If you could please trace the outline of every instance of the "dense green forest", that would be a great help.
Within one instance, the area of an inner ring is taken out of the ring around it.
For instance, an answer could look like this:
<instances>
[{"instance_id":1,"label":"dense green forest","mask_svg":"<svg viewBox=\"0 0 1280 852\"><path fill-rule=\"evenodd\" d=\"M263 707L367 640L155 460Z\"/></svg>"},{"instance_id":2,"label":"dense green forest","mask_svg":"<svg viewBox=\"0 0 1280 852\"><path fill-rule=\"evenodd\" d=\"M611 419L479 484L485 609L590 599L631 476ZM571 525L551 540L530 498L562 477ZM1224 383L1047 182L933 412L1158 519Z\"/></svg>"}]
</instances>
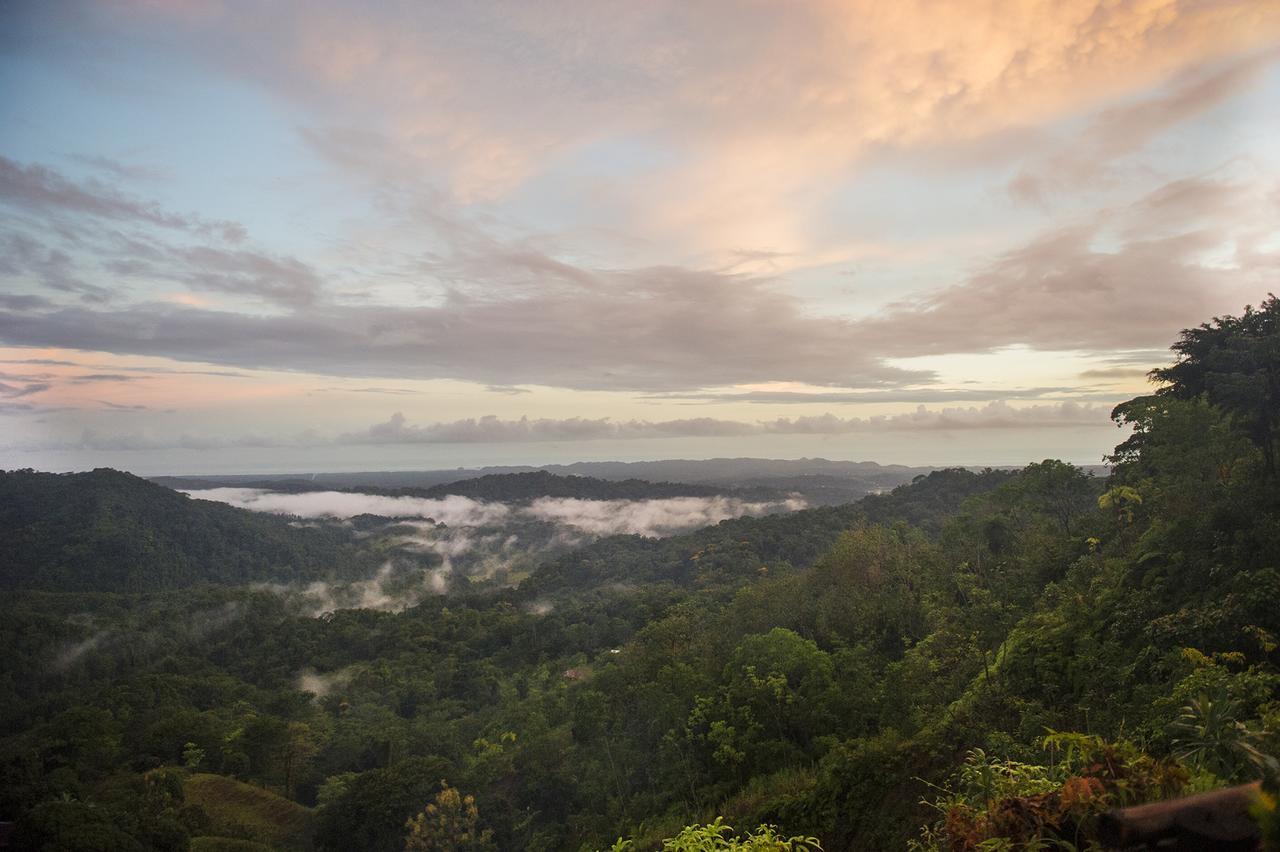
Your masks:
<instances>
[{"instance_id":1,"label":"dense green forest","mask_svg":"<svg viewBox=\"0 0 1280 852\"><path fill-rule=\"evenodd\" d=\"M734 521L664 540L617 535L549 560L518 585L466 583L398 613L349 608L310 618L252 579L303 576L306 565L377 565L349 530L297 528L282 520L191 501L157 486L104 470L77 477L8 473L0 496L4 586L0 691L0 819L16 821L18 848L142 850L654 849L678 835L689 849L730 825L741 835L799 837L795 849L937 849L1090 848L1100 811L1261 778L1274 793L1280 763L1280 302L1272 297L1260 308L1184 331L1155 391L1116 408L1122 438L1104 478L1051 459L1015 472L942 470L854 504ZM1274 796L1257 807L1266 831L1277 832Z\"/></svg>"},{"instance_id":2,"label":"dense green forest","mask_svg":"<svg viewBox=\"0 0 1280 852\"><path fill-rule=\"evenodd\" d=\"M355 538L343 527L300 527L281 517L250 513L220 504L195 500L128 474L106 468L86 473L58 475L25 470L0 473L0 533L5 547L0 553L0 589L40 589L59 591L143 592L205 584L237 585L257 581L291 581L330 576L359 576L377 568L374 554L355 545Z\"/></svg>"}]
</instances>

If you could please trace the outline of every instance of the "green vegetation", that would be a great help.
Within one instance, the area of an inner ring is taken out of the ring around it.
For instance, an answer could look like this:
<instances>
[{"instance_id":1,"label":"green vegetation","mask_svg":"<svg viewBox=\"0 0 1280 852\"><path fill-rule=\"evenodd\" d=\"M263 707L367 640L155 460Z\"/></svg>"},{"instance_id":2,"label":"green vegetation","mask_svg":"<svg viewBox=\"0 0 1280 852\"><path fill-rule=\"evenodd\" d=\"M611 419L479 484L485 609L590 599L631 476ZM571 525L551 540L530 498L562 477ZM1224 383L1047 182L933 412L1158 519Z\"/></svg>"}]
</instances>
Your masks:
<instances>
[{"instance_id":1,"label":"green vegetation","mask_svg":"<svg viewBox=\"0 0 1280 852\"><path fill-rule=\"evenodd\" d=\"M1280 372L1280 303L1271 298L1260 308L1185 333L1160 391L1117 407L1116 422L1129 427L1106 480L1050 459L1015 473L942 471L856 504L731 522L666 540L613 536L542 564L518 588L468 585L399 613L347 609L312 619L228 569L184 563L183 576L220 586L142 593L111 548L138 548L121 530L154 528L157 541L179 542L187 530L146 508L174 498L142 482L131 507L71 513L40 497L58 526L24 504L40 474L8 474L3 535L40 546L10 551L4 577L59 577L55 592L22 591L4 598L0 631L7 653L0 676L0 792L0 818L16 818L25 848L219 849L239 840L302 849L313 814L317 850L433 848L568 849L1088 849L1102 810L1262 778L1268 790L1257 816L1274 833L1280 741L1280 484L1274 472L1276 406L1253 404ZM70 562L71 541L94 554L96 583L74 584L85 563ZM338 553L367 558L343 533L320 530ZM156 567L179 545L157 546ZM294 528L270 523L267 541Z\"/></svg>"},{"instance_id":2,"label":"green vegetation","mask_svg":"<svg viewBox=\"0 0 1280 852\"><path fill-rule=\"evenodd\" d=\"M58 475L24 470L0 473L0 527L5 537L5 550L0 556L0 590L35 589L61 591L148 592L206 584L235 585L258 581L312 579L330 575L367 573L376 563L355 545L350 533L338 527L300 528L279 517L257 514L215 503L195 500L130 475L105 468L86 473Z\"/></svg>"},{"instance_id":3,"label":"green vegetation","mask_svg":"<svg viewBox=\"0 0 1280 852\"><path fill-rule=\"evenodd\" d=\"M266 789L223 776L197 772L186 778L183 785L187 802L202 809L208 818L206 845L216 838L224 844L244 843L251 839L274 849L287 850L306 850L311 848L311 839L314 832L314 817L312 810Z\"/></svg>"}]
</instances>

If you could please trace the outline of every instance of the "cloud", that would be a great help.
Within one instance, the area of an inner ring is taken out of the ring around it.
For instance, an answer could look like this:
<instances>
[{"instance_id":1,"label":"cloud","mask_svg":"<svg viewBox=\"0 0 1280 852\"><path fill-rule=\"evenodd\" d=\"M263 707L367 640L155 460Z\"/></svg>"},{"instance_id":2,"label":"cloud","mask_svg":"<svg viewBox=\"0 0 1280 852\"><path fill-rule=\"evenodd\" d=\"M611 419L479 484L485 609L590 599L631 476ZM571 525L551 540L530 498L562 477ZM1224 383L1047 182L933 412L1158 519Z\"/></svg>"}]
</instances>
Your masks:
<instances>
[{"instance_id":1,"label":"cloud","mask_svg":"<svg viewBox=\"0 0 1280 852\"><path fill-rule=\"evenodd\" d=\"M782 434L838 434L865 431L945 431L1100 426L1108 423L1111 406L1069 401L1060 403L1013 407L1002 401L995 401L980 407L956 407L929 409L922 405L912 412L863 418L840 418L830 414L810 417L782 418L760 424L765 432Z\"/></svg>"},{"instance_id":2,"label":"cloud","mask_svg":"<svg viewBox=\"0 0 1280 852\"><path fill-rule=\"evenodd\" d=\"M714 524L726 519L744 516L755 516L782 510L793 511L807 507L805 501L799 499L775 502L749 502L727 497L689 497L635 501L617 500L590 500L545 497L533 501L522 513L534 518L574 527L594 535L634 534L650 537L659 537Z\"/></svg>"},{"instance_id":3,"label":"cloud","mask_svg":"<svg viewBox=\"0 0 1280 852\"><path fill-rule=\"evenodd\" d=\"M1035 399L1054 395L1074 393L1075 388L1059 386L1024 388L974 388L952 389L925 387L909 387L891 390L837 391L803 391L769 390L734 392L651 394L648 398L670 400L698 401L711 403L740 402L759 404L846 404L912 402L983 401L998 399Z\"/></svg>"},{"instance_id":4,"label":"cloud","mask_svg":"<svg viewBox=\"0 0 1280 852\"><path fill-rule=\"evenodd\" d=\"M77 440L47 440L10 445L9 449L46 450L148 451L177 448L203 450L254 447L315 447L369 445L569 442L793 434L806 435L833 435L873 432L985 430L1102 426L1108 424L1111 407L1121 399L1114 394L1096 394L1107 403L1069 401L1016 407L999 400L980 406L930 409L921 404L915 411L900 414L842 418L832 414L758 421L694 418L659 421L573 418L503 420L495 415L413 427L400 413L364 431L327 437L309 429L294 435L218 437L185 434L164 438L149 432L107 435L86 428ZM413 516L470 517L468 507L446 502L397 503L398 498L343 495L338 510L316 495L259 495L251 489L224 489L226 498L250 508L261 499L272 505L289 505L291 513L307 517L368 513ZM348 504L366 508L349 511Z\"/></svg>"},{"instance_id":5,"label":"cloud","mask_svg":"<svg viewBox=\"0 0 1280 852\"><path fill-rule=\"evenodd\" d=\"M157 180L163 176L163 172L158 169L144 165L123 162L117 159L101 155L69 154L69 159L73 160L114 178L135 181L142 181Z\"/></svg>"},{"instance_id":6,"label":"cloud","mask_svg":"<svg viewBox=\"0 0 1280 852\"><path fill-rule=\"evenodd\" d=\"M29 381L19 384L0 382L0 396L9 399L15 399L39 393L50 389L51 384L47 382Z\"/></svg>"},{"instance_id":7,"label":"cloud","mask_svg":"<svg viewBox=\"0 0 1280 852\"><path fill-rule=\"evenodd\" d=\"M82 184L69 180L56 171L39 164L24 165L0 155L0 201L23 210L53 213L75 213L109 219L145 222L163 227L185 229L193 224L189 219L165 211L154 203L132 198L101 182L91 181Z\"/></svg>"},{"instance_id":8,"label":"cloud","mask_svg":"<svg viewBox=\"0 0 1280 852\"><path fill-rule=\"evenodd\" d=\"M213 500L248 509L292 515L304 518L349 518L364 514L380 515L388 517L428 518L449 526L487 526L502 522L510 512L502 503L486 503L455 495L437 499L386 496L341 492L308 492L294 494L244 488L217 488L183 492L195 499Z\"/></svg>"},{"instance_id":9,"label":"cloud","mask_svg":"<svg viewBox=\"0 0 1280 852\"><path fill-rule=\"evenodd\" d=\"M886 366L862 344L849 320L808 314L798 300L766 280L673 268L584 273L586 282L554 283L534 292L483 296L452 291L439 306L373 306L317 304L305 312L285 315L254 315L147 302L116 310L64 306L48 309L0 311L0 339L10 345L53 346L203 361L245 368L285 369L352 377L464 379L490 385L534 384L593 390L673 390L772 380L855 386L875 386L927 379L928 373Z\"/></svg>"},{"instance_id":10,"label":"cloud","mask_svg":"<svg viewBox=\"0 0 1280 852\"><path fill-rule=\"evenodd\" d=\"M10 364L75 367L85 369L121 371L162 375L202 375L237 378L247 378L248 374L232 371L171 368L159 366L134 366L115 364L107 366L58 359L36 358L26 359L0 359L0 364Z\"/></svg>"},{"instance_id":11,"label":"cloud","mask_svg":"<svg viewBox=\"0 0 1280 852\"><path fill-rule=\"evenodd\" d=\"M197 290L254 295L276 303L299 307L314 303L323 287L322 279L310 266L292 258L272 257L256 251L218 249L206 245L178 250L176 254L184 270L174 275L176 279Z\"/></svg>"},{"instance_id":12,"label":"cloud","mask_svg":"<svg viewBox=\"0 0 1280 852\"><path fill-rule=\"evenodd\" d=\"M107 301L111 294L111 290L85 282L70 255L63 251L47 247L22 233L11 232L0 234L0 276L14 278L27 277L38 282L48 289L61 292L78 294L84 301L98 303ZM22 296L10 297L20 305ZM40 307L37 301L31 303L31 307Z\"/></svg>"},{"instance_id":13,"label":"cloud","mask_svg":"<svg viewBox=\"0 0 1280 852\"><path fill-rule=\"evenodd\" d=\"M1110 407L1072 402L1016 407L999 400L981 407L929 409L922 405L913 412L896 415L841 418L831 414L810 417L780 418L770 421L743 421L709 418L692 418L660 421L569 418L504 420L495 416L418 426L409 425L402 413L361 433L346 433L337 440L343 444L464 443L617 440L680 437L729 437L758 434L841 434L861 431L939 429L1004 428L1063 425L1088 425L1106 421Z\"/></svg>"},{"instance_id":14,"label":"cloud","mask_svg":"<svg viewBox=\"0 0 1280 852\"><path fill-rule=\"evenodd\" d=\"M505 420L492 415L455 421L417 426L409 425L402 413L396 413L386 422L377 424L362 432L344 434L337 440L345 444L481 443L494 443L597 440L707 435L750 434L757 430L750 424L704 418L657 422L575 418L554 419L549 418Z\"/></svg>"},{"instance_id":15,"label":"cloud","mask_svg":"<svg viewBox=\"0 0 1280 852\"><path fill-rule=\"evenodd\" d=\"M1142 148L1160 133L1202 113L1256 82L1268 66L1280 59L1280 49L1272 47L1183 73L1164 92L1105 110L1094 117L1086 129L1059 150L1033 166L1024 167L1008 186L1015 199L1027 202L1045 203L1050 195L1096 183L1108 177L1111 164L1118 159Z\"/></svg>"},{"instance_id":16,"label":"cloud","mask_svg":"<svg viewBox=\"0 0 1280 852\"><path fill-rule=\"evenodd\" d=\"M317 301L326 286L322 276L308 264L291 257L273 255L262 251L238 246L230 248L206 245L174 246L135 235L127 239L116 237L114 245L102 253L102 267L118 279L136 279L148 282L167 280L196 291L253 297L290 308L303 308Z\"/></svg>"},{"instance_id":17,"label":"cloud","mask_svg":"<svg viewBox=\"0 0 1280 852\"><path fill-rule=\"evenodd\" d=\"M1068 3L1047 0L942 4L925 0L744 5L729 0L693 4L667 0L639 4L555 2L495 9L485 4L352 7L338 2L272 4L270 9L229 4L157 4L140 0L102 10L85 6L74 22L93 36L118 30L148 33L328 118L348 138L343 167L385 179L384 143L428 174L464 203L508 196L592 147L623 139L671 152L633 174L606 182L590 172L570 169L566 181L595 190L596 210L613 206L649 239L713 245L727 255L736 250L792 253L812 242L804 197L819 205L840 178L878 151L931 148L1070 117L1166 79L1184 68L1255 49L1274 40L1280 23L1274 4L1237 0L1216 3L1152 2Z\"/></svg>"},{"instance_id":18,"label":"cloud","mask_svg":"<svg viewBox=\"0 0 1280 852\"><path fill-rule=\"evenodd\" d=\"M1099 379L1113 381L1146 381L1149 376L1150 368L1122 367L1110 367L1085 370L1079 374L1082 379Z\"/></svg>"},{"instance_id":19,"label":"cloud","mask_svg":"<svg viewBox=\"0 0 1280 852\"><path fill-rule=\"evenodd\" d=\"M0 234L0 276L31 279L54 291L78 294L84 302L102 303L125 296L124 282L138 278L148 285L166 279L195 290L249 296L297 309L315 302L325 285L317 271L299 260L239 245L247 239L247 230L238 223L170 212L154 202L131 197L100 181L75 182L43 164L24 165L0 156L0 201L26 218L11 220ZM188 238L210 238L222 244L172 244L163 234L165 230L184 232ZM108 272L111 287L89 283L87 279ZM44 242L61 236L67 250Z\"/></svg>"},{"instance_id":20,"label":"cloud","mask_svg":"<svg viewBox=\"0 0 1280 852\"><path fill-rule=\"evenodd\" d=\"M245 229L239 223L178 214L166 210L155 202L133 197L104 182L96 180L77 182L46 166L34 163L26 165L0 155L0 202L25 212L36 212L55 215L70 214L128 223L144 223L170 229L193 231L215 235L232 242L244 239Z\"/></svg>"},{"instance_id":21,"label":"cloud","mask_svg":"<svg viewBox=\"0 0 1280 852\"><path fill-rule=\"evenodd\" d=\"M845 389L893 389L929 381L932 374L885 361L889 358L986 351L1018 344L1044 350L1104 350L1165 345L1182 327L1257 299L1268 288L1277 255L1267 224L1277 215L1275 181L1243 167L1168 183L1127 206L1108 208L1083 221L1054 228L991 261L970 276L856 319L814 313L778 279L671 267L608 269L569 264L518 241L506 244L469 225L452 223L456 244L418 268L425 281L444 282L444 289L408 304L338 302L315 270L300 261L247 249L144 247L132 275L169 278L192 287L258 297L292 310L288 313L253 313L149 301L115 307L0 300L0 340L12 345L65 347L209 362L244 368L287 370L357 378L456 379L502 388L523 385L665 393L766 382L794 382Z\"/></svg>"},{"instance_id":22,"label":"cloud","mask_svg":"<svg viewBox=\"0 0 1280 852\"><path fill-rule=\"evenodd\" d=\"M1059 227L999 257L963 281L896 304L858 324L859 340L884 356L982 352L1017 344L1048 351L1077 350L1100 352L1166 345L1180 330L1256 300L1271 287L1280 252L1268 244L1272 223L1280 209L1280 192L1274 182L1265 178L1248 183L1221 178L1198 178L1172 182L1125 207L1104 210L1085 222ZM1229 209L1238 215L1213 218Z\"/></svg>"},{"instance_id":23,"label":"cloud","mask_svg":"<svg viewBox=\"0 0 1280 852\"><path fill-rule=\"evenodd\" d=\"M17 312L28 312L53 307L53 303L46 298L29 294L12 294L0 293L0 307Z\"/></svg>"}]
</instances>

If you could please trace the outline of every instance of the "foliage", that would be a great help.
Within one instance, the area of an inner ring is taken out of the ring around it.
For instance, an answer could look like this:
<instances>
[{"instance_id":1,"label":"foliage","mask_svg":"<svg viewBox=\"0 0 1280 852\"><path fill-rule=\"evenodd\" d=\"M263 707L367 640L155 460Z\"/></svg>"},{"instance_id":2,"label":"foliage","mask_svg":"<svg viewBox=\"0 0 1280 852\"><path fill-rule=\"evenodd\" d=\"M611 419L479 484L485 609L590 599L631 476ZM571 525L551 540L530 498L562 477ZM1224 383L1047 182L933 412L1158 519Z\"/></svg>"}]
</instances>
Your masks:
<instances>
[{"instance_id":1,"label":"foliage","mask_svg":"<svg viewBox=\"0 0 1280 852\"><path fill-rule=\"evenodd\" d=\"M88 473L54 474L23 470L0 473L0 530L5 531L6 547L0 559L0 589L15 590L146 592L212 583L233 585L272 580L313 579L331 574L369 574L377 563L355 546L351 533L336 526L321 528L291 526L288 519L190 498L125 473L102 468Z\"/></svg>"},{"instance_id":2,"label":"foliage","mask_svg":"<svg viewBox=\"0 0 1280 852\"><path fill-rule=\"evenodd\" d=\"M822 848L817 838L804 836L784 836L778 832L775 826L762 825L742 836L736 835L732 827L723 823L723 818L717 817L712 823L687 826L674 837L663 841L662 849L672 852L714 852L719 849L728 852L801 852L808 850L820 852Z\"/></svg>"},{"instance_id":3,"label":"foliage","mask_svg":"<svg viewBox=\"0 0 1280 852\"><path fill-rule=\"evenodd\" d=\"M441 790L436 796L434 802L406 823L407 836L404 847L407 852L483 852L494 848L491 842L492 831L480 828L479 814L473 795L463 795L442 781Z\"/></svg>"},{"instance_id":4,"label":"foliage","mask_svg":"<svg viewBox=\"0 0 1280 852\"><path fill-rule=\"evenodd\" d=\"M201 773L188 776L184 784L188 803L200 809L207 819L198 832L204 836L258 841L277 849L288 850L309 848L314 831L314 815L312 810L268 790L218 775Z\"/></svg>"},{"instance_id":5,"label":"foliage","mask_svg":"<svg viewBox=\"0 0 1280 852\"><path fill-rule=\"evenodd\" d=\"M941 815L937 822L925 828L912 848L953 850L1082 848L1094 838L1094 817L1113 807L1175 795L1186 788L1189 775L1174 763L1152 759L1130 743L1109 743L1097 737L1068 733L1056 733L1043 737L1040 744L1056 758L1051 765L1034 765L1006 759L990 759L982 749L971 749L953 781L938 791L942 794L929 804Z\"/></svg>"}]
</instances>

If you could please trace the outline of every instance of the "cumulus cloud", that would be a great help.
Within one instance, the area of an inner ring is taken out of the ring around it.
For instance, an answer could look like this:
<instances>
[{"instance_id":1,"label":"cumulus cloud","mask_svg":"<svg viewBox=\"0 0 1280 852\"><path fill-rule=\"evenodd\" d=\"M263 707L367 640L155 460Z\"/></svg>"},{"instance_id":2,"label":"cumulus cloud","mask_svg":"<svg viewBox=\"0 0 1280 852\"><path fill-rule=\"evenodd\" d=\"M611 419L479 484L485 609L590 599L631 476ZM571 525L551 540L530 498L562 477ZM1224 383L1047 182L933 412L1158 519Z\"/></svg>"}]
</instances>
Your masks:
<instances>
[{"instance_id":1,"label":"cumulus cloud","mask_svg":"<svg viewBox=\"0 0 1280 852\"><path fill-rule=\"evenodd\" d=\"M503 419L493 415L418 426L410 425L402 413L396 413L388 420L361 432L347 433L338 438L340 443L352 444L473 443L568 441L672 437L744 435L759 431L753 424L709 418L697 418L655 422L638 420L616 421L609 418L537 418Z\"/></svg>"},{"instance_id":2,"label":"cumulus cloud","mask_svg":"<svg viewBox=\"0 0 1280 852\"><path fill-rule=\"evenodd\" d=\"M709 418L692 418L661 421L569 418L557 419L548 418L507 420L492 416L412 427L400 412L363 432L343 434L338 441L350 444L528 442L574 440L616 440L675 437L728 437L761 434L841 434L861 431L939 429L1005 428L1095 424L1105 420L1110 407L1072 401L1016 407L1000 400L981 406L932 409L920 404L915 411L901 414L842 418L832 414L761 421L743 421Z\"/></svg>"}]
</instances>

